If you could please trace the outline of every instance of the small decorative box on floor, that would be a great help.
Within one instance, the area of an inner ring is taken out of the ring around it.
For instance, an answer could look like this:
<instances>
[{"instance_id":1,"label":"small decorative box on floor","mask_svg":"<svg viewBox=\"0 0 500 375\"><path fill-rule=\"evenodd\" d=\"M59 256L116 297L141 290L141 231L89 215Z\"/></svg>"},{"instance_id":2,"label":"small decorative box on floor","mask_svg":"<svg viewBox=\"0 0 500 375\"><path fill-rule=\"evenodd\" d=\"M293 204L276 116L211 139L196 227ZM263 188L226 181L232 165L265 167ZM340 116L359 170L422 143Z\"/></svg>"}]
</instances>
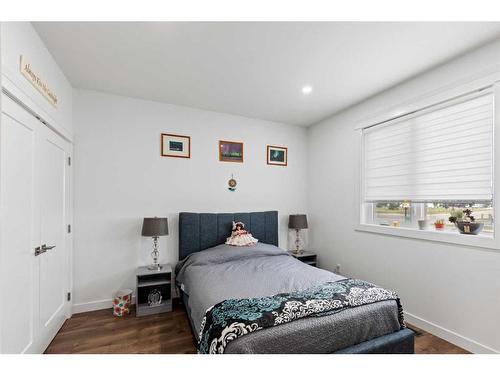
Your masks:
<instances>
[{"instance_id":1,"label":"small decorative box on floor","mask_svg":"<svg viewBox=\"0 0 500 375\"><path fill-rule=\"evenodd\" d=\"M117 292L113 300L113 316L121 317L129 314L133 290L129 289L122 289Z\"/></svg>"}]
</instances>

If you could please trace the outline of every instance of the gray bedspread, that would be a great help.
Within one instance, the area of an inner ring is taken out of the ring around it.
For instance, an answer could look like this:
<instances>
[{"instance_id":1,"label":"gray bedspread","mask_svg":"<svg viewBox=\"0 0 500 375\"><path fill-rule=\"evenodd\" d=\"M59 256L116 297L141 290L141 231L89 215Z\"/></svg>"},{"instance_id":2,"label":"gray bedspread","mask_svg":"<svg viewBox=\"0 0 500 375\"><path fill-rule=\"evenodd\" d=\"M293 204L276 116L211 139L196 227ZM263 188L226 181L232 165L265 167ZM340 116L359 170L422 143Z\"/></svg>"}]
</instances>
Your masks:
<instances>
[{"instance_id":1,"label":"gray bedspread","mask_svg":"<svg viewBox=\"0 0 500 375\"><path fill-rule=\"evenodd\" d=\"M301 263L282 249L270 245L260 243L251 247L238 247L221 245L191 255L179 263L176 268L176 279L181 288L188 296L189 303L186 307L197 333L207 309L226 299L235 298L263 297L297 290L301 290L330 281L338 281L345 277ZM395 301L386 301L345 310L327 316L303 318L289 323L255 332L231 342L226 349L226 353L329 353L380 336L400 330L397 307Z\"/></svg>"}]
</instances>

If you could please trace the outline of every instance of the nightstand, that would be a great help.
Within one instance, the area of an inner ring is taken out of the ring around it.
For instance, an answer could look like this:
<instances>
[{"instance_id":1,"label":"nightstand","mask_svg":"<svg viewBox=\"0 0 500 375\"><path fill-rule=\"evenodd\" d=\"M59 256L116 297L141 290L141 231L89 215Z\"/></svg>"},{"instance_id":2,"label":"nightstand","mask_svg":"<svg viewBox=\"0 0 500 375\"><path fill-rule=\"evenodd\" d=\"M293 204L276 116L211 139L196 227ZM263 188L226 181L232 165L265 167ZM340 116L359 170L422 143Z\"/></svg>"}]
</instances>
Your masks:
<instances>
[{"instance_id":1,"label":"nightstand","mask_svg":"<svg viewBox=\"0 0 500 375\"><path fill-rule=\"evenodd\" d=\"M314 253L308 251L304 251L300 253L296 254L291 251L289 251L290 254L297 259L303 262L312 266L317 267L317 255Z\"/></svg>"},{"instance_id":2,"label":"nightstand","mask_svg":"<svg viewBox=\"0 0 500 375\"><path fill-rule=\"evenodd\" d=\"M163 264L161 271L150 270L146 267L139 267L136 272L136 316L142 316L172 311L172 267L168 264Z\"/></svg>"}]
</instances>

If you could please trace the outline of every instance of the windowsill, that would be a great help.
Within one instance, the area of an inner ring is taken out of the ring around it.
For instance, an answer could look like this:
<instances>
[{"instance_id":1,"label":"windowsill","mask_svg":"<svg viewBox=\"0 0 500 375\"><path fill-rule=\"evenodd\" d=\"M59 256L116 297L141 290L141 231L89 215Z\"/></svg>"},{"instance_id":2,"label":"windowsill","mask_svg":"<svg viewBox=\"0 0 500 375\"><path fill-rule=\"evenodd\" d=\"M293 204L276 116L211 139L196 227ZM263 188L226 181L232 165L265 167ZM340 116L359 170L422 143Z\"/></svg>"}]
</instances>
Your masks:
<instances>
[{"instance_id":1,"label":"windowsill","mask_svg":"<svg viewBox=\"0 0 500 375\"><path fill-rule=\"evenodd\" d=\"M500 246L499 241L491 234L468 235L448 230L439 231L435 230L421 230L414 228L410 228L386 226L375 224L359 224L355 226L355 230L393 236L418 239L430 241L441 242L456 244L467 246L479 247L499 250Z\"/></svg>"}]
</instances>

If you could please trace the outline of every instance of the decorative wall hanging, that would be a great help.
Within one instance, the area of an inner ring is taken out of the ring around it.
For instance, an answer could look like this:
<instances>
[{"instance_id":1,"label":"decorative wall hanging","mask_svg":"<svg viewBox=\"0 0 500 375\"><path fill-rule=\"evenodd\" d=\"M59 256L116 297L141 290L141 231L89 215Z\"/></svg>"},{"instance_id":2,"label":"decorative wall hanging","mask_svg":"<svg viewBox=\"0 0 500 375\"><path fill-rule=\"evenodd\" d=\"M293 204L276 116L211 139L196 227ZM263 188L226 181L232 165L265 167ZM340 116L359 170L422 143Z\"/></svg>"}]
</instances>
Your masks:
<instances>
[{"instance_id":1,"label":"decorative wall hanging","mask_svg":"<svg viewBox=\"0 0 500 375\"><path fill-rule=\"evenodd\" d=\"M288 152L286 147L268 145L267 148L267 164L270 165L287 166L287 152Z\"/></svg>"},{"instance_id":2,"label":"decorative wall hanging","mask_svg":"<svg viewBox=\"0 0 500 375\"><path fill-rule=\"evenodd\" d=\"M21 55L20 58L20 72L42 95L46 99L55 107L57 108L58 102L58 97L47 82L34 70L29 60L27 60L25 56Z\"/></svg>"},{"instance_id":3,"label":"decorative wall hanging","mask_svg":"<svg viewBox=\"0 0 500 375\"><path fill-rule=\"evenodd\" d=\"M243 162L243 142L235 142L219 140L219 160L226 162Z\"/></svg>"},{"instance_id":4,"label":"decorative wall hanging","mask_svg":"<svg viewBox=\"0 0 500 375\"><path fill-rule=\"evenodd\" d=\"M233 175L231 175L231 179L228 180L228 190L233 192L236 191L237 182L233 177Z\"/></svg>"},{"instance_id":5,"label":"decorative wall hanging","mask_svg":"<svg viewBox=\"0 0 500 375\"><path fill-rule=\"evenodd\" d=\"M181 135L169 134L161 134L161 156L174 157L186 158L190 158L190 137Z\"/></svg>"}]
</instances>

